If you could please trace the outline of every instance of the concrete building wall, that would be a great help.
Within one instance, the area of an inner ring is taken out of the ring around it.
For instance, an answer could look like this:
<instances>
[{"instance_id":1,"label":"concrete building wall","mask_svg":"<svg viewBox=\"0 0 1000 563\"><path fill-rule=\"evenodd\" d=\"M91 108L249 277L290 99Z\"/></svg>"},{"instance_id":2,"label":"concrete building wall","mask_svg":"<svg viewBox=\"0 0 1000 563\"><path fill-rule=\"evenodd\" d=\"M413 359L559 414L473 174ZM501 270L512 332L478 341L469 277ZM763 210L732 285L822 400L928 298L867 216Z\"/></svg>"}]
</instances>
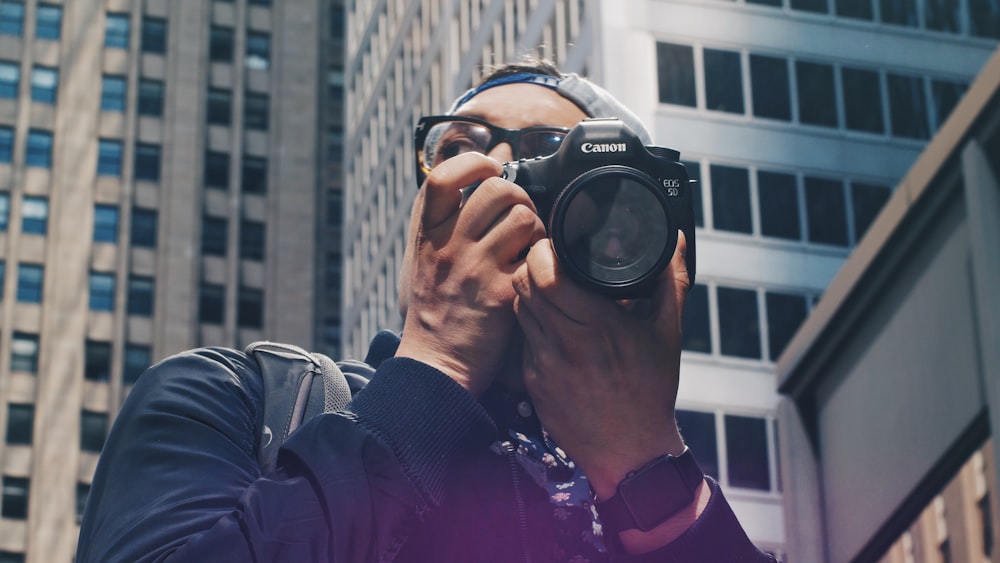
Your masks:
<instances>
[{"instance_id":1,"label":"concrete building wall","mask_svg":"<svg viewBox=\"0 0 1000 563\"><path fill-rule=\"evenodd\" d=\"M0 239L3 282L0 297L0 437L0 474L4 480L0 508L0 554L32 562L69 561L75 550L78 509L87 492L102 438L138 372L149 363L186 348L202 345L240 346L264 338L315 347L316 256L321 254L318 233L320 26L323 3L316 0L263 1L73 0L0 2L0 67L18 69L16 92L0 95L0 133L12 131L11 157L0 156L0 199L5 201ZM58 83L53 101L32 101L33 91L46 82L32 75L38 66L55 69ZM45 231L36 233L23 222L35 197L47 202ZM58 38L37 30L41 9L59 11ZM40 265L43 283L39 297L28 296L31 282L21 277ZM263 184L245 181L247 158L265 167ZM214 33L221 29L229 40L228 55L211 55ZM39 152L30 139L35 132L51 133L51 149ZM210 110L213 93L224 93L226 110ZM225 165L206 170L210 154L227 158ZM109 293L95 286L94 275L110 282ZM8 15L24 8L19 28ZM102 224L109 209L116 211L113 225ZM121 85L120 95L112 95L108 80ZM149 216L156 218L150 243ZM223 229L206 230L209 222Z\"/></svg>"},{"instance_id":2,"label":"concrete building wall","mask_svg":"<svg viewBox=\"0 0 1000 563\"><path fill-rule=\"evenodd\" d=\"M996 482L995 459L986 464L977 450L997 429L996 400L998 302L995 290L1000 277L994 246L1000 214L1000 184L998 180L1000 53L994 54L955 112L900 183L900 187L777 365L781 390L792 403L782 410L784 472L791 476L785 499L794 535L819 541L796 543L789 555L818 561L865 561L880 558L931 502L940 526L971 529L973 536L952 535L945 529L930 537L924 528L911 534L908 548L924 551L923 561L933 561L945 551L978 559L972 520L954 513L959 504L945 486L970 458L980 459L979 475L987 482ZM996 515L996 500L991 498L988 514ZM983 483L977 501L990 488ZM945 519L946 505L954 511Z\"/></svg>"}]
</instances>

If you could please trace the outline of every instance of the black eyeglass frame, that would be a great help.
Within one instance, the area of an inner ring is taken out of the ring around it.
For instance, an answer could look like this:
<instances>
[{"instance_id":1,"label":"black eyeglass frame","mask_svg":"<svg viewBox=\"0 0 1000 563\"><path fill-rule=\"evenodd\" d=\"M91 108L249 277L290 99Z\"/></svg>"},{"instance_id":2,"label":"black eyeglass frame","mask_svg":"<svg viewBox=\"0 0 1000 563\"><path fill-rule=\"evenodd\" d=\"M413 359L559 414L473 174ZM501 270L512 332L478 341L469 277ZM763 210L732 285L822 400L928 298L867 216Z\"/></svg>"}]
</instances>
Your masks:
<instances>
[{"instance_id":1,"label":"black eyeglass frame","mask_svg":"<svg viewBox=\"0 0 1000 563\"><path fill-rule=\"evenodd\" d=\"M484 150L488 152L503 142L510 143L516 159L521 136L528 133L547 132L561 134L564 138L572 130L568 128L552 126L532 126L520 129L508 129L497 126L485 120L469 116L445 115L421 116L414 130L414 143L416 175L418 188L422 185L430 170L422 165L423 160L424 144L431 128L441 123L450 122L464 122L485 127L490 131L490 143ZM549 156L547 155L533 155L537 156Z\"/></svg>"}]
</instances>

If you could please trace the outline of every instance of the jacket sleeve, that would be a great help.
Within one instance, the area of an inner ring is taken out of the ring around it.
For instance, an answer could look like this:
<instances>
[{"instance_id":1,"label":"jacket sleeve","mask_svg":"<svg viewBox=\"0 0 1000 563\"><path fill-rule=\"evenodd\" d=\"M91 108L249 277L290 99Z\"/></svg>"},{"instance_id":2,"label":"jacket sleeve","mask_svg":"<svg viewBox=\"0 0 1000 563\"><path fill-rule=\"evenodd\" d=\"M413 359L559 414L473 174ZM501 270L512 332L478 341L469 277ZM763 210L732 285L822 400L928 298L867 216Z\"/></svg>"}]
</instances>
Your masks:
<instances>
[{"instance_id":1,"label":"jacket sleeve","mask_svg":"<svg viewBox=\"0 0 1000 563\"><path fill-rule=\"evenodd\" d=\"M149 369L139 380L117 416L96 471L81 530L77 558L78 563L225 561L391 561L421 514L439 504L444 462L454 451L490 438L492 425L482 408L450 379L416 362L396 359L385 361L370 384L356 396L345 412L316 416L289 438L279 455L278 470L261 476L256 462L256 442L262 405L262 387L253 362L240 352L222 349L198 349L168 359Z\"/></svg>"},{"instance_id":2,"label":"jacket sleeve","mask_svg":"<svg viewBox=\"0 0 1000 563\"><path fill-rule=\"evenodd\" d=\"M661 563L665 561L681 563L698 563L708 561L723 561L731 563L772 563L776 561L774 557L759 550L750 541L725 498L718 484L712 478L707 478L712 494L704 511L686 532L669 544L655 551L638 556L629 556L624 553L619 545L612 545L613 556L611 560L622 563Z\"/></svg>"}]
</instances>

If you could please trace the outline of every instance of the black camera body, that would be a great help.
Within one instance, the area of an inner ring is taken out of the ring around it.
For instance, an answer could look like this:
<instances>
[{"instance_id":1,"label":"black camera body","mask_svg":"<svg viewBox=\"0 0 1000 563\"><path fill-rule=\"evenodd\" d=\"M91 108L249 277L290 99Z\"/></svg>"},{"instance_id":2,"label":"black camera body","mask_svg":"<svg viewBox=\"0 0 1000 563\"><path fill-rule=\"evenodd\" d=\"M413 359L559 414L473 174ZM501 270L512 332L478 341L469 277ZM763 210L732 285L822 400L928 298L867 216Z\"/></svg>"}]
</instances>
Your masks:
<instances>
[{"instance_id":1,"label":"black camera body","mask_svg":"<svg viewBox=\"0 0 1000 563\"><path fill-rule=\"evenodd\" d=\"M692 286L695 278L695 232L693 202L690 183L685 167L678 161L680 153L668 148L644 145L636 134L617 118L594 118L584 120L569 132L555 154L505 163L503 177L526 190L542 218L558 259L571 277L583 286L614 298L639 298L651 296L657 279L671 259L676 247L678 228L685 234L687 245L685 259Z\"/></svg>"}]
</instances>

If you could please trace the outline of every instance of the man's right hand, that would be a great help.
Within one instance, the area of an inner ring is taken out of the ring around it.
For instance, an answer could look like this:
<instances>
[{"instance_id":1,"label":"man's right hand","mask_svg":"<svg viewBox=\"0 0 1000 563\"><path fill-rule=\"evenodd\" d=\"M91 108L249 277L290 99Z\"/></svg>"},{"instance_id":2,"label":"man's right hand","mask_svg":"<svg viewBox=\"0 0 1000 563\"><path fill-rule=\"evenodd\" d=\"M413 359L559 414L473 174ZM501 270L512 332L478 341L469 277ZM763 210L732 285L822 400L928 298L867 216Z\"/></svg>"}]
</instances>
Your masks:
<instances>
[{"instance_id":1,"label":"man's right hand","mask_svg":"<svg viewBox=\"0 0 1000 563\"><path fill-rule=\"evenodd\" d=\"M477 397L491 384L507 351L516 326L513 303L512 275L524 260L524 250L545 236L545 230L528 195L519 187L498 177L502 170L500 162L479 153L467 153L445 161L433 169L417 197L411 217L410 235L401 273L401 303L406 312L402 340L396 355L414 359L441 370ZM464 203L461 189L479 183L477 187Z\"/></svg>"}]
</instances>

